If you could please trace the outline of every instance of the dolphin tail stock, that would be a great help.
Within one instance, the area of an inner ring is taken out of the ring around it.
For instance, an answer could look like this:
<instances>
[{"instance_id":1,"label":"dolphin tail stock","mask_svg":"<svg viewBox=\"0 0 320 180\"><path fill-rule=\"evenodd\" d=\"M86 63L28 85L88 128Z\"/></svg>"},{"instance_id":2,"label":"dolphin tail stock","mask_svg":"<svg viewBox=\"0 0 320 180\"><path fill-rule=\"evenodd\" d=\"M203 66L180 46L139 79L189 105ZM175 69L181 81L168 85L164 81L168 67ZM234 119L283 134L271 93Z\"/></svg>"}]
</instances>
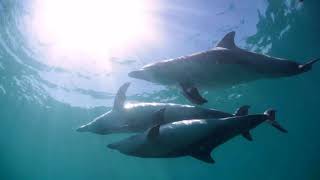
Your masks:
<instances>
[{"instance_id":1,"label":"dolphin tail stock","mask_svg":"<svg viewBox=\"0 0 320 180\"><path fill-rule=\"evenodd\" d=\"M304 72L308 71L312 69L312 65L319 61L320 61L320 58L318 58L316 59L310 60L309 62L299 65L299 69L303 72Z\"/></svg>"},{"instance_id":2,"label":"dolphin tail stock","mask_svg":"<svg viewBox=\"0 0 320 180\"><path fill-rule=\"evenodd\" d=\"M267 121L270 125L274 127L280 131L284 133L285 133L289 132L284 128L275 120L276 110L272 109L270 109L264 112L264 114L268 116L268 120Z\"/></svg>"},{"instance_id":3,"label":"dolphin tail stock","mask_svg":"<svg viewBox=\"0 0 320 180\"><path fill-rule=\"evenodd\" d=\"M248 105L244 105L240 107L235 111L236 112L232 115L237 116L244 116L248 115L249 110L250 106ZM242 136L249 141L253 141L253 139L251 134L248 130L247 132L242 133Z\"/></svg>"}]
</instances>

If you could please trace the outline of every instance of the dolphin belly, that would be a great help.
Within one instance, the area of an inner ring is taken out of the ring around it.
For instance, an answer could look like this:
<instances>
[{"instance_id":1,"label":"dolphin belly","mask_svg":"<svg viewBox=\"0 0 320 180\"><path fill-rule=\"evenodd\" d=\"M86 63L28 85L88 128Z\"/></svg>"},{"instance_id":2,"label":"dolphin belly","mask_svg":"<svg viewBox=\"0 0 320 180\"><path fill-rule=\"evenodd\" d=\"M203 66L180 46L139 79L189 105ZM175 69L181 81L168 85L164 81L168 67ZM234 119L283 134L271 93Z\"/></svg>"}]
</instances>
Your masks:
<instances>
[{"instance_id":1,"label":"dolphin belly","mask_svg":"<svg viewBox=\"0 0 320 180\"><path fill-rule=\"evenodd\" d=\"M197 87L202 87L217 88L228 87L239 84L256 80L262 78L261 74L257 73L254 69L251 69L242 65L232 64L217 64L217 65L209 67L210 69L204 71L200 71L189 78L189 82L193 84Z\"/></svg>"}]
</instances>

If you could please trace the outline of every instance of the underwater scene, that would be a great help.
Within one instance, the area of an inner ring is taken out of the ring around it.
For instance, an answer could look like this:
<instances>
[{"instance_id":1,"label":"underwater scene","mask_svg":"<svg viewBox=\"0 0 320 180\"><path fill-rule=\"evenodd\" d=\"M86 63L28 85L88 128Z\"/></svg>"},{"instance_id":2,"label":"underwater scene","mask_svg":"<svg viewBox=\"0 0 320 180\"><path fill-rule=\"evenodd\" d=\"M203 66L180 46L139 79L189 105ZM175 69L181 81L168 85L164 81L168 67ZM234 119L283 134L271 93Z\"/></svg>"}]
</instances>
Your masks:
<instances>
[{"instance_id":1,"label":"underwater scene","mask_svg":"<svg viewBox=\"0 0 320 180\"><path fill-rule=\"evenodd\" d=\"M320 22L320 1L314 0L168 0L0 0L0 180L45 180L121 180L130 179L177 180L209 179L224 180L244 179L249 180L281 180L285 179L320 180L320 122L319 115L320 95Z\"/></svg>"}]
</instances>

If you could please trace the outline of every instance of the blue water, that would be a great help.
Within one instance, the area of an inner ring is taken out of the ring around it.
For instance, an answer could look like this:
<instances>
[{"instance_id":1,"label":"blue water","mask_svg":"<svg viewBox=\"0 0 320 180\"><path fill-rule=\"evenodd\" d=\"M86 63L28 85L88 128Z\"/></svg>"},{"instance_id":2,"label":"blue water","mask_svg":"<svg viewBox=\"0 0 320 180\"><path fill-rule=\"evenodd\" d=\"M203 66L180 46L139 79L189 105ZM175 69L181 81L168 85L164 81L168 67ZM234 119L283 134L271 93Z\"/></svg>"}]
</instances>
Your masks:
<instances>
[{"instance_id":1,"label":"blue water","mask_svg":"<svg viewBox=\"0 0 320 180\"><path fill-rule=\"evenodd\" d=\"M84 57L77 54L88 49L84 46L74 54L69 51L60 51L59 55L52 53L48 55L48 51L54 49L59 43L38 38L39 31L34 31L33 12L37 11L36 0L0 0L0 166L0 180L30 179L35 180L54 179L152 179L156 180L171 179L244 179L248 180L265 179L299 179L320 180L320 144L319 137L320 67L317 63L312 71L295 77L272 80L263 80L222 90L203 92L209 103L204 106L232 112L241 105L248 104L252 106L251 112L259 113L270 107L278 110L278 121L289 130L289 134L283 134L264 124L252 131L254 142L249 142L239 136L212 151L216 164L206 164L188 157L172 159L144 159L126 156L106 148L107 144L123 138L127 135L111 135L105 136L75 132L76 128L104 112L111 109L115 92L120 85L128 81L133 82L128 91L128 101L190 103L175 89L128 78L126 73L145 64L167 58L172 58L211 48L226 33L233 30L237 32L236 42L240 47L253 51L303 62L320 56L320 43L319 2L315 0L305 0L302 4L295 0L272 0L242 1L230 0L198 1L159 0L148 14L156 21L153 25L160 35L162 40L149 41L147 45L141 45L139 40L130 51L108 59L97 57L94 51L87 51ZM75 3L73 8L67 9L72 16L79 4ZM54 11L58 15L63 4ZM77 37L81 40L77 44L85 43L83 37ZM91 19L104 24L103 19ZM94 32L86 36L94 36Z\"/></svg>"}]
</instances>

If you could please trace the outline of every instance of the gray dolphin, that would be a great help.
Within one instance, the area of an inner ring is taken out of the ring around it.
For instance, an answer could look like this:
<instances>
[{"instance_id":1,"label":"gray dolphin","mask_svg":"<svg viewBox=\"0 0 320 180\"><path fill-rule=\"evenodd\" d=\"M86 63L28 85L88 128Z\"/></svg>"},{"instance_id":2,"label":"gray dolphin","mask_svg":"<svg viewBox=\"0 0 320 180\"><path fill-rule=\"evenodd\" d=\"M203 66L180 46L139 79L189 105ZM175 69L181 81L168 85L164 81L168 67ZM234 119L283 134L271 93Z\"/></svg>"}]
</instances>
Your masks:
<instances>
[{"instance_id":1,"label":"gray dolphin","mask_svg":"<svg viewBox=\"0 0 320 180\"><path fill-rule=\"evenodd\" d=\"M287 132L279 123L275 121L275 110L268 110L263 114L237 116L219 119L201 119L187 120L170 123L163 125L157 125L144 132L114 143L108 145L109 148L118 150L120 152L127 155L148 158L167 158L187 156L191 156L199 160L209 163L215 162L211 156L211 151L218 146L224 143L234 137L241 134L249 140L253 140L249 131L265 121L269 122L273 126L279 130L286 133Z\"/></svg>"},{"instance_id":2,"label":"gray dolphin","mask_svg":"<svg viewBox=\"0 0 320 180\"><path fill-rule=\"evenodd\" d=\"M232 114L216 110L217 109L210 109L187 105L174 104L168 103L139 103L129 104L125 105L126 97L126 92L130 84L131 83L126 83L120 87L116 95L114 103L113 109L106 113L96 118L91 122L77 129L78 132L90 132L98 134L123 133L134 132L138 132L146 130L154 125L159 124L159 120L158 115L164 107L166 111L164 115L164 120L160 124L178 121L180 120L202 118L217 118L230 117L235 115L239 115L247 113L249 106L243 106L236 110L235 114Z\"/></svg>"},{"instance_id":3,"label":"gray dolphin","mask_svg":"<svg viewBox=\"0 0 320 180\"><path fill-rule=\"evenodd\" d=\"M174 59L165 60L144 66L139 70L130 72L128 75L134 78L141 79L155 83L166 85L177 85L181 87L185 96L193 103L198 104L202 104L208 102L200 94L197 88L216 88L227 87L260 79L285 77L299 74L311 70L313 64L320 60L320 59L315 59L304 64L284 59L277 58L244 50L237 47L234 42L235 32L230 32L218 43L216 47L210 50Z\"/></svg>"}]
</instances>

